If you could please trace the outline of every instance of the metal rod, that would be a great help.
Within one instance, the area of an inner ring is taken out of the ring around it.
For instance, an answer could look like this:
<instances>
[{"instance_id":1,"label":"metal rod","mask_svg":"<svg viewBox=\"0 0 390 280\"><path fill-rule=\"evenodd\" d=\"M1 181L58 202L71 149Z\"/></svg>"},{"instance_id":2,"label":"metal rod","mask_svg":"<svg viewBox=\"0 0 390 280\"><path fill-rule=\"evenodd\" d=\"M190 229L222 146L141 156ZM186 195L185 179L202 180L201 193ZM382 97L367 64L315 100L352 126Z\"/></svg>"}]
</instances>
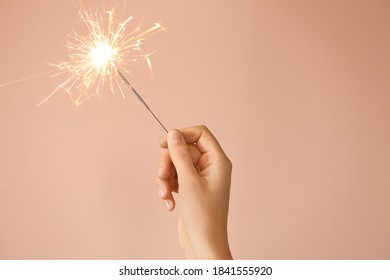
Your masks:
<instances>
[{"instance_id":1,"label":"metal rod","mask_svg":"<svg viewBox=\"0 0 390 280\"><path fill-rule=\"evenodd\" d=\"M119 76L127 86L131 89L134 94L138 99L146 108L153 116L161 126L166 132L167 134L168 132L168 131L165 127L153 112L147 104L134 88L130 83L117 68L117 74L118 72Z\"/></svg>"}]
</instances>

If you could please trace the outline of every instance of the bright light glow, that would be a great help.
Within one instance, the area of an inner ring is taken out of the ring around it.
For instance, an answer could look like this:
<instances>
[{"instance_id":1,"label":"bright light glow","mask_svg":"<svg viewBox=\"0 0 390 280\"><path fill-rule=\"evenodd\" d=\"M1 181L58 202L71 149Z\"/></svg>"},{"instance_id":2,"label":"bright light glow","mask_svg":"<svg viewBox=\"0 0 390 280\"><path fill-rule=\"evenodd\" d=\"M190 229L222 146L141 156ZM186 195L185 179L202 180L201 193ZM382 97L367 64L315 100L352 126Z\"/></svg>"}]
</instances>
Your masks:
<instances>
[{"instance_id":1,"label":"bright light glow","mask_svg":"<svg viewBox=\"0 0 390 280\"><path fill-rule=\"evenodd\" d=\"M115 56L116 50L112 49L113 48L106 43L104 42L97 42L94 48L91 49L90 56L91 62L94 66L98 68L107 67L110 63L114 63L115 61Z\"/></svg>"},{"instance_id":2,"label":"bright light glow","mask_svg":"<svg viewBox=\"0 0 390 280\"><path fill-rule=\"evenodd\" d=\"M124 99L124 94L121 87L121 81L118 81L118 71L124 72L129 74L128 67L128 63L134 63L138 64L142 62L148 65L151 71L150 57L152 53L147 51L142 48L145 39L149 36L163 30L161 24L156 23L149 29L142 30L140 25L128 29L128 25L132 18L131 16L121 23L115 18L115 10L113 9L102 13L94 12L80 11L79 15L86 28L86 34L80 35L76 31L71 35L67 46L69 52L68 61L53 65L59 70L54 76L67 76L48 97L43 100L38 106L45 102L52 96L60 91L67 93L73 102L78 106L95 95L101 94L103 84L109 91L114 92L114 88L118 88Z\"/></svg>"}]
</instances>

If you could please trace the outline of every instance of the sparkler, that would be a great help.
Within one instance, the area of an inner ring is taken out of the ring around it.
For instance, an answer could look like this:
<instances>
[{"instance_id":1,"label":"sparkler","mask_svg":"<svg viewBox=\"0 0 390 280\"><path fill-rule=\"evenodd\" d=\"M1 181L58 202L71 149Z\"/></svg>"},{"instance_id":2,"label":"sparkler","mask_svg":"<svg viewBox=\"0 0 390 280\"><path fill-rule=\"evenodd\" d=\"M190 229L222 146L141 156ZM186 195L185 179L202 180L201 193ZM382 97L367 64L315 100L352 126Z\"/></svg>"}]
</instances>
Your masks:
<instances>
[{"instance_id":1,"label":"sparkler","mask_svg":"<svg viewBox=\"0 0 390 280\"><path fill-rule=\"evenodd\" d=\"M140 25L131 30L127 30L128 24L132 19L132 17L127 18L124 22L118 22L115 16L115 10L113 9L103 13L80 11L79 16L89 32L85 37L74 31L68 43L67 47L69 51L69 61L59 63L54 65L59 71L53 76L59 76L65 74L68 76L63 82L56 87L52 93L41 102L38 106L45 102L52 96L62 90L68 94L77 107L93 96L98 95L102 87L106 85L113 93L115 85L119 90L123 98L126 98L118 80L118 77L131 89L133 93L152 115L166 132L168 131L131 84L121 72L127 72L124 68L128 62L137 63L146 62L151 72L150 53L142 49L143 41L149 36L163 30L161 24L155 23L150 29L142 30Z\"/></svg>"}]
</instances>

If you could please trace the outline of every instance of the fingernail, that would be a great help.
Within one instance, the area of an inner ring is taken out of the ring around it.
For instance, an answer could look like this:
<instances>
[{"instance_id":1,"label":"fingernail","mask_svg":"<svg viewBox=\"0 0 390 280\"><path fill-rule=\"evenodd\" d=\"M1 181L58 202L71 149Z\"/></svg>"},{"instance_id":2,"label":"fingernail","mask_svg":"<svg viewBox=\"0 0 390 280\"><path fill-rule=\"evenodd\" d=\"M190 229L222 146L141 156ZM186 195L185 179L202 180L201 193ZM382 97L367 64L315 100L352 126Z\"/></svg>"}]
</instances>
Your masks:
<instances>
[{"instance_id":1,"label":"fingernail","mask_svg":"<svg viewBox=\"0 0 390 280\"><path fill-rule=\"evenodd\" d=\"M164 197L164 193L163 189L160 188L159 190L159 194L162 199Z\"/></svg>"},{"instance_id":2,"label":"fingernail","mask_svg":"<svg viewBox=\"0 0 390 280\"><path fill-rule=\"evenodd\" d=\"M175 130L171 130L169 133L169 136L172 143L178 143L181 139L181 135L179 131Z\"/></svg>"},{"instance_id":3,"label":"fingernail","mask_svg":"<svg viewBox=\"0 0 390 280\"><path fill-rule=\"evenodd\" d=\"M170 210L172 205L170 200L168 198L166 201L165 199L165 204L168 210Z\"/></svg>"}]
</instances>

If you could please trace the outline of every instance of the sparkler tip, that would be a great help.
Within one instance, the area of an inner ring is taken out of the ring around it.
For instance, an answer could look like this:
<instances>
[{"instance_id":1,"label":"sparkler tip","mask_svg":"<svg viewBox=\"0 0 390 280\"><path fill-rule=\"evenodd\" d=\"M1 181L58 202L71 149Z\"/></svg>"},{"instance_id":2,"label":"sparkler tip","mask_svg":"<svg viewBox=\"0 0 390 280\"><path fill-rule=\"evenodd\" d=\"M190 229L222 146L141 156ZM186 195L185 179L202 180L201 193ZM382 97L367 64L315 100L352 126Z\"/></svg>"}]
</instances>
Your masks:
<instances>
[{"instance_id":1,"label":"sparkler tip","mask_svg":"<svg viewBox=\"0 0 390 280\"><path fill-rule=\"evenodd\" d=\"M115 9L107 10L101 13L88 11L80 9L79 16L81 20L87 28L88 32L85 36L78 32L73 32L67 45L69 52L69 60L55 65L59 70L55 77L67 73L69 77L57 87L55 91L49 97L60 90L66 91L75 104L77 106L94 95L99 94L100 90L103 85L108 85L109 90L113 93L115 84L120 90L120 86L116 77L117 69L123 69L127 62L137 62L144 61L151 70L150 53L144 50L142 44L145 38L160 31L164 30L160 22L156 23L149 29L142 30L139 25L130 30L125 29L132 19L132 15L124 21L120 23L115 16Z\"/></svg>"}]
</instances>

